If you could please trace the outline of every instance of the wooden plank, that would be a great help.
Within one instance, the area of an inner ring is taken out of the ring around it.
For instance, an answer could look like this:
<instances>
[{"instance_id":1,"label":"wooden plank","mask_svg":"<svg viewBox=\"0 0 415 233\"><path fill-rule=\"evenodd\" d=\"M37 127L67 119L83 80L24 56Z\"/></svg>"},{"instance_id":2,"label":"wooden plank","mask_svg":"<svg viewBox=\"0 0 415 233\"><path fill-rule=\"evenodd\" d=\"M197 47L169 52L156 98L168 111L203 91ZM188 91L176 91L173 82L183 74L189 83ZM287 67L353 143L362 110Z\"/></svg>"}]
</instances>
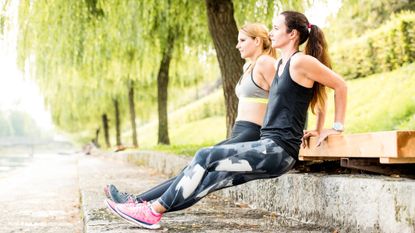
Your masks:
<instances>
[{"instance_id":1,"label":"wooden plank","mask_svg":"<svg viewBox=\"0 0 415 233\"><path fill-rule=\"evenodd\" d=\"M300 151L299 156L306 157L327 157L360 158L378 158L382 157L395 158L399 158L403 157L408 158L415 158L415 131L386 131L384 132L379 132L359 134L339 135L332 135L327 139L318 147L316 147L317 138L313 136L310 140L310 147L305 149L301 148Z\"/></svg>"},{"instance_id":2,"label":"wooden plank","mask_svg":"<svg viewBox=\"0 0 415 233\"><path fill-rule=\"evenodd\" d=\"M380 159L380 163L385 164L400 164L415 163L415 158L391 158L381 157Z\"/></svg>"},{"instance_id":3,"label":"wooden plank","mask_svg":"<svg viewBox=\"0 0 415 233\"><path fill-rule=\"evenodd\" d=\"M381 174L385 174L387 175L399 173L387 165L383 165L379 163L379 159L375 158L366 159L364 158L342 158L341 161L340 165L343 167L362 170L365 171L373 172Z\"/></svg>"},{"instance_id":4,"label":"wooden plank","mask_svg":"<svg viewBox=\"0 0 415 233\"><path fill-rule=\"evenodd\" d=\"M301 156L299 156L299 160L302 161L306 161L321 160L327 161L330 160L339 160L342 158L334 157L311 157L305 156L307 157Z\"/></svg>"},{"instance_id":5,"label":"wooden plank","mask_svg":"<svg viewBox=\"0 0 415 233\"><path fill-rule=\"evenodd\" d=\"M375 158L368 159L362 158L342 158L340 164L343 167L372 172L380 174L389 175L394 175L400 177L415 178L415 164L382 164L380 163L379 159ZM396 158L387 158L389 159L396 160ZM397 158L401 161L402 159ZM408 161L404 162L408 163Z\"/></svg>"}]
</instances>

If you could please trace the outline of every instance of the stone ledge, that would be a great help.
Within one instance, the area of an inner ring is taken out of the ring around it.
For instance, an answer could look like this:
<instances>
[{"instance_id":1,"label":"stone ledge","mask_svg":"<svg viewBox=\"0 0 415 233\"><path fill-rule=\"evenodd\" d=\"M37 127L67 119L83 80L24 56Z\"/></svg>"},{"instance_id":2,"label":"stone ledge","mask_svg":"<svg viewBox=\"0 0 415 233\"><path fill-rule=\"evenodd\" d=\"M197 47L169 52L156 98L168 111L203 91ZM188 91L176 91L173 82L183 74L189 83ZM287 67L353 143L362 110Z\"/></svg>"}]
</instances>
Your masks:
<instances>
[{"instance_id":1,"label":"stone ledge","mask_svg":"<svg viewBox=\"0 0 415 233\"><path fill-rule=\"evenodd\" d=\"M322 226L333 227L338 227L345 232L402 232L415 233L415 181L410 179L396 178L391 178L383 176L355 175L338 175L302 174L290 173L274 179L252 181L246 184L222 190L217 193L226 197L230 197L236 201L248 203L254 207L276 212L286 217L293 218L304 222L315 223ZM111 159L123 160L128 162L151 167L170 176L174 176L190 161L190 157L167 155L163 153L150 151L134 151L114 154L105 156Z\"/></svg>"}]
</instances>

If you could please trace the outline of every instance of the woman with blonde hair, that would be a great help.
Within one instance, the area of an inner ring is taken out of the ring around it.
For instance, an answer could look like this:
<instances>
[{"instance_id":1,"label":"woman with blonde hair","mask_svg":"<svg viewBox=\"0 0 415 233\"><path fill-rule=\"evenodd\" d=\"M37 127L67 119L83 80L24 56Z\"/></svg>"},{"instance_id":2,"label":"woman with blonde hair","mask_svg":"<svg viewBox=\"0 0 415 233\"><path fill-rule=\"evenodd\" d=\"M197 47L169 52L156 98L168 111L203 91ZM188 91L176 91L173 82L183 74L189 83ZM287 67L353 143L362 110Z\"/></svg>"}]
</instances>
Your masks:
<instances>
[{"instance_id":1,"label":"woman with blonde hair","mask_svg":"<svg viewBox=\"0 0 415 233\"><path fill-rule=\"evenodd\" d=\"M250 23L245 25L239 30L237 48L242 56L240 57L247 61L244 66L243 73L236 85L235 90L237 96L239 100L237 117L230 138L215 145L222 145L241 142L255 141L260 139L260 129L262 125L268 101L268 92L275 74L276 52L274 48L272 48L268 30L264 24L258 23ZM161 196L170 186L177 177L174 177L143 193L135 196L131 194L121 192L113 185L107 185L104 189L105 195L116 203L135 202L141 202L145 200L152 200ZM194 199L190 199L185 203L169 210L170 211L180 210L197 202L200 198L194 197ZM220 176L226 175L224 172L209 175L206 180L220 179ZM206 182L207 185L212 182Z\"/></svg>"}]
</instances>

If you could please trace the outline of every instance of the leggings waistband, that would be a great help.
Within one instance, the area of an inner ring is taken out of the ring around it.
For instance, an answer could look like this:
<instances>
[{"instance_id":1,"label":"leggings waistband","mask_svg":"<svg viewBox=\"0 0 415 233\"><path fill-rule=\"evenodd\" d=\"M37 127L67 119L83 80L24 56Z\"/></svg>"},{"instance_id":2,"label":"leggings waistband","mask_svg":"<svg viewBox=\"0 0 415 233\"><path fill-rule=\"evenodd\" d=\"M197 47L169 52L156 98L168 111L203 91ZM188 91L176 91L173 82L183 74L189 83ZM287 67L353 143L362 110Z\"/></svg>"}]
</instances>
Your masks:
<instances>
[{"instance_id":1,"label":"leggings waistband","mask_svg":"<svg viewBox=\"0 0 415 233\"><path fill-rule=\"evenodd\" d=\"M261 126L255 123L249 121L239 120L237 121L235 121L234 127L237 126L241 126L248 127L256 129L260 129L261 127Z\"/></svg>"}]
</instances>

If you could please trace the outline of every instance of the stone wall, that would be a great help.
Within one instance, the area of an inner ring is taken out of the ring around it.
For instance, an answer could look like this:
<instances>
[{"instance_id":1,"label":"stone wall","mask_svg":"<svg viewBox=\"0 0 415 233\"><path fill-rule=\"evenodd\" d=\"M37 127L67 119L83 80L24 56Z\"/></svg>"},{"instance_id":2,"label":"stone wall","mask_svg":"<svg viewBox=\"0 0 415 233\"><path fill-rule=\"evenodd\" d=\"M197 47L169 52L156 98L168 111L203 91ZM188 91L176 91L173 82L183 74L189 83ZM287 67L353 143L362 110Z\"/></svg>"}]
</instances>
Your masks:
<instances>
[{"instance_id":1,"label":"stone wall","mask_svg":"<svg viewBox=\"0 0 415 233\"><path fill-rule=\"evenodd\" d=\"M343 232L356 232L415 233L415 181L410 179L396 178L381 176L359 175L330 175L297 173L290 173L274 179L252 181L246 184L218 191L221 195L232 198L236 201L246 203L255 208L260 208L275 212L286 217L293 218L303 222L315 223L322 226L337 227ZM170 176L175 176L192 158L165 154L158 152L142 151L140 152L125 152L121 154L116 154L117 159L122 159L128 162L151 167Z\"/></svg>"}]
</instances>

